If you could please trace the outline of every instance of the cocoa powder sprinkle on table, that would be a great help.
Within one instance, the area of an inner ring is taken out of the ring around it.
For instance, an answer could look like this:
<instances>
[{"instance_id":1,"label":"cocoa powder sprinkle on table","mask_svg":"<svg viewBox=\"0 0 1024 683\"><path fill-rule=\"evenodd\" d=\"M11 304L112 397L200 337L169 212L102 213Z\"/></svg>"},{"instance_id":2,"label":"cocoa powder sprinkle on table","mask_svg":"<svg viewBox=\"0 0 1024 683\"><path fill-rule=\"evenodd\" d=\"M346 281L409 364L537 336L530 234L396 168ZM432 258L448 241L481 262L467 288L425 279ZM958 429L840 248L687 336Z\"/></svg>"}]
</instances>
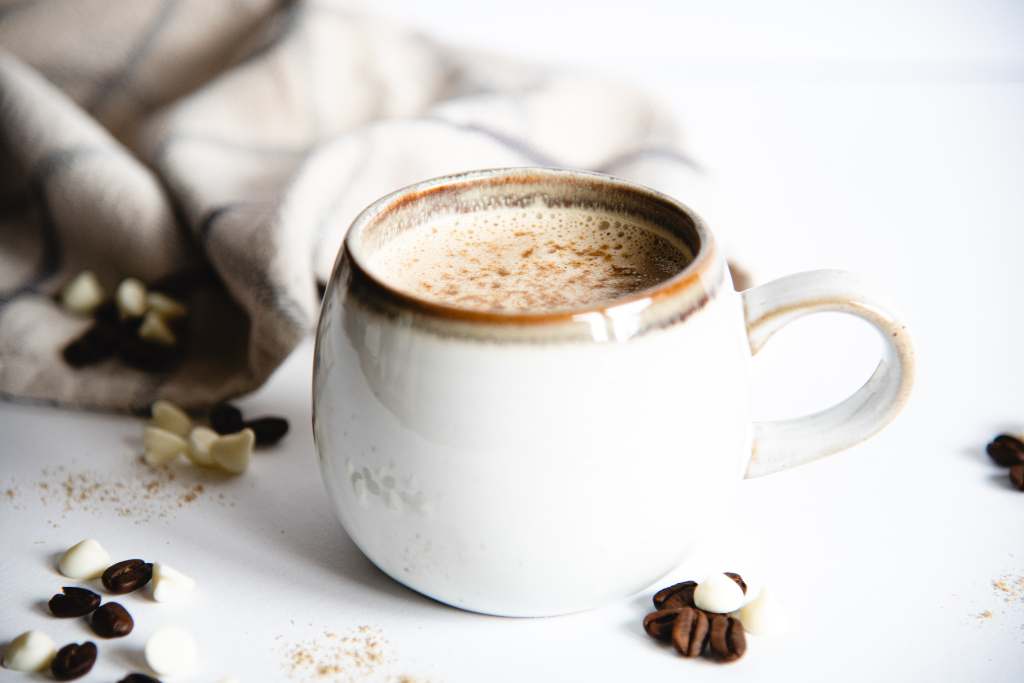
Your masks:
<instances>
[{"instance_id":1,"label":"cocoa powder sprinkle on table","mask_svg":"<svg viewBox=\"0 0 1024 683\"><path fill-rule=\"evenodd\" d=\"M1017 603L1024 604L1024 576L1013 576L1008 575L992 580L993 589L1003 598L1004 602L1010 604Z\"/></svg>"},{"instance_id":2,"label":"cocoa powder sprinkle on table","mask_svg":"<svg viewBox=\"0 0 1024 683\"><path fill-rule=\"evenodd\" d=\"M379 629L368 626L361 626L341 634L331 631L324 631L321 635L302 642L285 645L282 651L283 656L282 667L291 680L348 683L365 680L369 676L383 673L379 670L393 659L390 646Z\"/></svg>"},{"instance_id":3,"label":"cocoa powder sprinkle on table","mask_svg":"<svg viewBox=\"0 0 1024 683\"><path fill-rule=\"evenodd\" d=\"M196 481L197 477L218 478L218 473L177 473L171 468L151 468L140 459L131 461L128 467L107 470L78 468L73 464L43 467L38 478L31 486L43 507L59 510L58 518L66 518L69 514L88 513L98 516L116 515L139 524L163 518L173 518L179 511L204 499L225 507L234 507L235 500L221 492L214 496L209 493L210 481ZM0 500L17 510L25 509L25 494L18 495L18 483L12 479ZM50 526L57 526L55 518L50 518ZM22 481L21 489L27 488Z\"/></svg>"}]
</instances>

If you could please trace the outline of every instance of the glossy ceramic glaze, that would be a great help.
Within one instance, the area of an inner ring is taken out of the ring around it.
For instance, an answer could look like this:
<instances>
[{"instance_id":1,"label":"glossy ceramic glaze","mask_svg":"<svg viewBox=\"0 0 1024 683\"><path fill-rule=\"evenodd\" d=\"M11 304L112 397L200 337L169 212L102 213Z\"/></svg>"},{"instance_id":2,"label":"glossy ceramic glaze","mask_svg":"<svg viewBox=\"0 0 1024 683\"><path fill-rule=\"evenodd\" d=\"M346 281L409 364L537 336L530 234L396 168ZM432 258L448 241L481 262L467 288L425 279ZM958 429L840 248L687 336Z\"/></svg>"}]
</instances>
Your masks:
<instances>
[{"instance_id":1,"label":"glossy ceramic glaze","mask_svg":"<svg viewBox=\"0 0 1024 683\"><path fill-rule=\"evenodd\" d=\"M757 346L780 324L804 312L842 309L859 315L860 290L842 273L805 274L797 285L759 299L735 292L711 237L697 216L681 205L652 191L598 175L538 169L485 171L430 181L387 196L367 209L353 225L326 292L318 332L313 386L314 429L324 481L344 528L366 556L395 579L438 600L467 609L500 615L539 616L582 610L637 591L677 566L698 537L703 515L730 502L740 480L832 452L868 436L892 418L909 389L912 364L903 329L877 305L867 318L892 341L875 377L857 396L821 415L776 425L753 426L749 414L750 327ZM648 291L586 310L509 314L467 311L417 300L396 291L365 268L366 253L395 233L440 212L468 213L497 205L533 210L577 201L656 220L692 245L696 259L675 277ZM686 482L687 495L664 495L664 482ZM822 419L834 433L821 432Z\"/></svg>"}]
</instances>

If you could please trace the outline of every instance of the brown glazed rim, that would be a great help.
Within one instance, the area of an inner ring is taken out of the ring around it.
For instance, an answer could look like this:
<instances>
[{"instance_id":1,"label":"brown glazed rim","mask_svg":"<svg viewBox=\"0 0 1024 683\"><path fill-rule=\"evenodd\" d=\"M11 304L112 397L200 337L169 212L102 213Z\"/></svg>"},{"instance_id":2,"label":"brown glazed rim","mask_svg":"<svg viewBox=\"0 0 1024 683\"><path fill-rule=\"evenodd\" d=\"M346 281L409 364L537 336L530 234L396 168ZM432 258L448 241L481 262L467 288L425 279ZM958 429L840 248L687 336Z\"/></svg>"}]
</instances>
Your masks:
<instances>
[{"instance_id":1,"label":"brown glazed rim","mask_svg":"<svg viewBox=\"0 0 1024 683\"><path fill-rule=\"evenodd\" d=\"M710 233L698 215L683 203L653 189L600 173L540 167L511 167L472 171L429 179L399 189L377 200L361 212L354 220L343 243L343 255L347 257L351 268L395 302L424 314L439 318L474 323L526 325L570 322L582 315L604 313L640 301L654 302L678 295L690 288L700 285L714 263L716 248ZM692 261L676 274L652 287L601 304L554 311L523 312L481 311L424 299L396 288L374 275L361 260L359 243L364 230L394 210L433 195L452 191L456 187L541 184L552 180L601 184L634 193L671 206L684 214L691 222L698 238L698 244Z\"/></svg>"}]
</instances>

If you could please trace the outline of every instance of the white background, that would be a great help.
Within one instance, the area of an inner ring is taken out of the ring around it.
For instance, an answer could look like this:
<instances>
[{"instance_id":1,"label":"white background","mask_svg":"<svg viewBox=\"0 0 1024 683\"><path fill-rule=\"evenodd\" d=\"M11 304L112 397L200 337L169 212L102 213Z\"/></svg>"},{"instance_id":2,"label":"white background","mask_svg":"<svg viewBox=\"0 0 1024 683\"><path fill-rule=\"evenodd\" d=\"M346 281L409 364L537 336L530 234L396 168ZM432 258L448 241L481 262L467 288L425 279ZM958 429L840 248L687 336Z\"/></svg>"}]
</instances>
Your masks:
<instances>
[{"instance_id":1,"label":"white background","mask_svg":"<svg viewBox=\"0 0 1024 683\"><path fill-rule=\"evenodd\" d=\"M751 638L747 657L727 667L680 659L646 639L639 627L650 593L590 613L543 620L510 620L466 614L419 597L377 572L355 549L334 520L319 481L309 429L310 348L297 352L264 390L241 403L248 411L287 414L295 432L236 481L208 480L199 500L144 524L99 505L69 510L36 490L47 465L109 477L132 477L141 423L133 419L0 404L0 490L14 489L15 498L0 497L0 640L39 627L61 642L88 637L87 626L48 618L40 605L62 582L52 569L53 554L84 536L97 536L117 557L164 559L200 579L192 604L169 609L133 595L122 601L137 615L137 633L102 648L94 680L115 679L137 664L143 637L160 623L192 627L202 642L201 681L234 671L245 681L304 679L283 665L286 649L329 631L343 634L364 623L381 630L388 659L370 680L463 681L582 680L1024 681L1024 595L1007 602L992 580L1024 575L1024 493L1015 492L982 452L988 438L1003 429L1024 429L1024 268L1024 6L1016 2L562 2L470 3L436 0L430 3L384 2L377 8L451 40L610 72L654 90L676 110L686 131L689 151L710 170L712 227L761 281L797 270L836 266L869 274L902 305L920 353L918 382L908 409L886 432L849 452L787 473L743 484L739 510L708 510L709 543L670 578L689 578L714 569L735 569L771 585L793 614L793 631L785 638ZM826 316L798 323L775 338L755 361L757 416L782 417L819 408L851 392L871 372L878 346L871 332L855 322ZM685 484L652 478L652 494L686 496Z\"/></svg>"}]
</instances>

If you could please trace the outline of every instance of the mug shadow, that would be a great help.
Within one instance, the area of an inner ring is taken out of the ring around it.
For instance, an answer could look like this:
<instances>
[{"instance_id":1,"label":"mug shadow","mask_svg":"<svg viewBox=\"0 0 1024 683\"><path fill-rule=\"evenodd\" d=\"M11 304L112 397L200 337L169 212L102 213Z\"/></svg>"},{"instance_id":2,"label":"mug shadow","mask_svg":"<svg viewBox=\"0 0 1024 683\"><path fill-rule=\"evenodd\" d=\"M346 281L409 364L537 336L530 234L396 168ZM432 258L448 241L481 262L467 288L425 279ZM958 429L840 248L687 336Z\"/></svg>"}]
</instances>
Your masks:
<instances>
[{"instance_id":1,"label":"mug shadow","mask_svg":"<svg viewBox=\"0 0 1024 683\"><path fill-rule=\"evenodd\" d=\"M283 551L317 567L327 573L337 575L357 585L378 599L412 603L418 606L440 608L447 610L462 611L421 594L403 585L381 570L367 558L349 537L339 521L335 519L325 493L319 490L323 514L311 515L305 520L288 520L293 529L277 536L275 540ZM332 539L326 545L318 540L326 537ZM314 506L306 506L312 510Z\"/></svg>"},{"instance_id":2,"label":"mug shadow","mask_svg":"<svg viewBox=\"0 0 1024 683\"><path fill-rule=\"evenodd\" d=\"M267 547L300 559L306 565L354 584L367 593L366 600L375 606L390 602L410 608L437 610L450 613L471 614L414 591L392 578L369 560L349 537L336 516L321 479L317 451L312 434L312 407L306 394L281 393L273 402L262 391L235 402L246 416L281 415L290 421L291 429L280 446L259 450L254 458L271 458L288 460L296 478L301 480L301 489L283 493L278 488L268 487L261 492L268 498L236 518L237 522L248 527L249 534L276 527L280 530L266 538ZM305 343L294 360L308 367L308 374L312 374L312 344ZM298 507L288 505L289 499L297 497L306 503ZM277 511L287 509L287 515L278 515Z\"/></svg>"},{"instance_id":3,"label":"mug shadow","mask_svg":"<svg viewBox=\"0 0 1024 683\"><path fill-rule=\"evenodd\" d=\"M298 575L305 575L310 570L335 577L359 588L360 602L375 607L388 603L403 605L403 609L417 608L458 612L463 611L423 595L401 584L382 571L368 559L349 537L335 515L314 463L308 461L301 468L303 472L301 489L282 492L271 485L262 489L259 504L247 504L240 501L237 507L227 510L231 523L241 535L260 538L263 551L274 556L293 558L298 564L293 571ZM297 498L305 503L297 506L292 503ZM325 586L319 585L314 588L321 593ZM288 579L275 575L274 580ZM313 453L311 442L307 448Z\"/></svg>"}]
</instances>

